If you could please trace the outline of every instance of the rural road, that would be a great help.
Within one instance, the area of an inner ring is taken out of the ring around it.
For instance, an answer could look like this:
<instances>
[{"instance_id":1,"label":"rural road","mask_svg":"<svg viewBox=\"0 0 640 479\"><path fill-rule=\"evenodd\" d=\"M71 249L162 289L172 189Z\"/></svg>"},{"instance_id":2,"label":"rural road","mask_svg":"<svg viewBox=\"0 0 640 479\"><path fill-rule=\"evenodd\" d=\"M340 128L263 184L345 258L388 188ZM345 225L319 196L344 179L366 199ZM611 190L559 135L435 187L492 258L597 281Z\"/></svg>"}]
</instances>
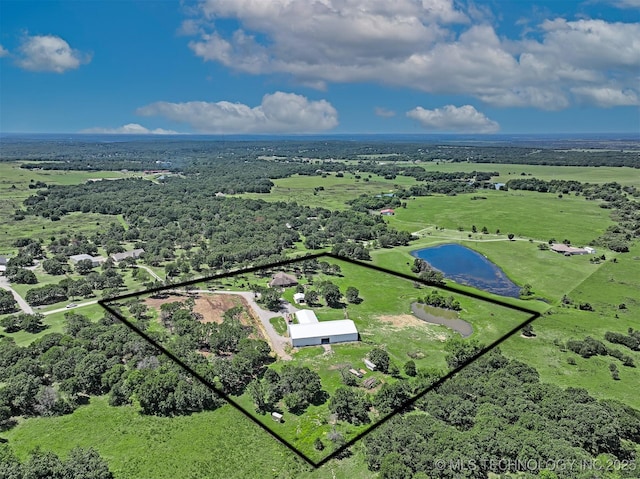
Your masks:
<instances>
[{"instance_id":1,"label":"rural road","mask_svg":"<svg viewBox=\"0 0 640 479\"><path fill-rule=\"evenodd\" d=\"M20 308L24 313L30 314L34 314L34 311L28 303L11 287L9 281L4 277L0 277L0 288L4 289L12 293Z\"/></svg>"},{"instance_id":2,"label":"rural road","mask_svg":"<svg viewBox=\"0 0 640 479\"><path fill-rule=\"evenodd\" d=\"M286 352L285 348L289 343L289 339L279 335L271 324L269 320L276 317L282 317L285 311L275 312L265 310L256 303L253 292L214 291L208 290L195 290L194 293L211 294L225 294L242 296L251 307L261 321L263 331L267 334L269 343L278 356L285 360L292 360L291 356Z\"/></svg>"},{"instance_id":3,"label":"rural road","mask_svg":"<svg viewBox=\"0 0 640 479\"><path fill-rule=\"evenodd\" d=\"M91 301L80 303L78 303L76 307L70 308L65 307L56 309L41 313L45 316L61 312L69 311L77 309L86 306L90 305L97 304L98 300L91 300Z\"/></svg>"}]
</instances>

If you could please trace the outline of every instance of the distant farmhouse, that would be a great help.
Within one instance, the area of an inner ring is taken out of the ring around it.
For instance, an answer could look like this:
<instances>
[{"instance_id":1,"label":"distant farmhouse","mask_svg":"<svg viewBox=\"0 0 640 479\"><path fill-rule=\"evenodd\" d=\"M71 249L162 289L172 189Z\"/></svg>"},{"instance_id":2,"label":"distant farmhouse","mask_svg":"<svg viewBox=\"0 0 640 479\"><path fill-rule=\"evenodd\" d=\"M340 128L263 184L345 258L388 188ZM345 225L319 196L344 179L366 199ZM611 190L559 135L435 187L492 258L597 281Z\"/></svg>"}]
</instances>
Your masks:
<instances>
[{"instance_id":1,"label":"distant farmhouse","mask_svg":"<svg viewBox=\"0 0 640 479\"><path fill-rule=\"evenodd\" d=\"M296 277L292 275L283 272L279 272L274 275L269 283L269 287L286 287L298 285L298 281Z\"/></svg>"},{"instance_id":2,"label":"distant farmhouse","mask_svg":"<svg viewBox=\"0 0 640 479\"><path fill-rule=\"evenodd\" d=\"M8 258L4 256L0 256L0 274L4 274L6 271L7 261L8 263Z\"/></svg>"},{"instance_id":3,"label":"distant farmhouse","mask_svg":"<svg viewBox=\"0 0 640 479\"><path fill-rule=\"evenodd\" d=\"M380 211L380 214L383 215L390 216L395 214L395 211L392 209L388 208Z\"/></svg>"},{"instance_id":4,"label":"distant farmhouse","mask_svg":"<svg viewBox=\"0 0 640 479\"><path fill-rule=\"evenodd\" d=\"M144 249L140 248L125 252L112 254L111 257L115 262L118 262L128 258L138 259L143 253L144 255Z\"/></svg>"},{"instance_id":5,"label":"distant farmhouse","mask_svg":"<svg viewBox=\"0 0 640 479\"><path fill-rule=\"evenodd\" d=\"M314 345L331 344L358 340L358 332L353 320L339 320L319 322L315 314L312 310L301 310L294 313L299 324L289 324L289 335L292 342L292 346L297 347Z\"/></svg>"},{"instance_id":6,"label":"distant farmhouse","mask_svg":"<svg viewBox=\"0 0 640 479\"><path fill-rule=\"evenodd\" d=\"M107 260L102 256L92 256L88 254L78 254L76 255L71 255L69 258L72 263L77 263L84 260L89 260L92 262L92 266L94 267L98 266Z\"/></svg>"},{"instance_id":7,"label":"distant farmhouse","mask_svg":"<svg viewBox=\"0 0 640 479\"><path fill-rule=\"evenodd\" d=\"M551 245L550 249L555 252L560 253L566 256L578 255L591 254L595 254L595 249L590 247L578 248L568 245L560 243L555 243Z\"/></svg>"}]
</instances>

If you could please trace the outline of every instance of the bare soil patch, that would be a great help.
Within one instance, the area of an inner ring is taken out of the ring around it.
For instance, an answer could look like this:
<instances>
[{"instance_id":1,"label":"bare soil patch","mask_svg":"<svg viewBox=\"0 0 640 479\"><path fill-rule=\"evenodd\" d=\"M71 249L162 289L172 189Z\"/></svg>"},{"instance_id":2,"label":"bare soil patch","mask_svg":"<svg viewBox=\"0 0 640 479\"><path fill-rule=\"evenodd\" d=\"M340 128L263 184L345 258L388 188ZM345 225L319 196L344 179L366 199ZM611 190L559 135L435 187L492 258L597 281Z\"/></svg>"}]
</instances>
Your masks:
<instances>
[{"instance_id":1,"label":"bare soil patch","mask_svg":"<svg viewBox=\"0 0 640 479\"><path fill-rule=\"evenodd\" d=\"M423 326L425 322L412 315L406 314L401 314L399 315L383 315L377 316L377 319L390 324L397 327L404 327Z\"/></svg>"},{"instance_id":2,"label":"bare soil patch","mask_svg":"<svg viewBox=\"0 0 640 479\"><path fill-rule=\"evenodd\" d=\"M227 310L237 306L242 306L249 310L248 306L242 297L238 296L222 294L200 294L196 300L194 308L194 313L199 313L202 317L202 323L208 323L213 322L218 323L222 323L224 314ZM240 321L244 324L248 324L247 318L243 315Z\"/></svg>"},{"instance_id":3,"label":"bare soil patch","mask_svg":"<svg viewBox=\"0 0 640 479\"><path fill-rule=\"evenodd\" d=\"M154 298L150 297L145 299L144 303L149 309L153 309L158 311L160 311L160 307L164 304L175 302L184 302L187 298L186 296L176 295L171 295L161 298Z\"/></svg>"}]
</instances>

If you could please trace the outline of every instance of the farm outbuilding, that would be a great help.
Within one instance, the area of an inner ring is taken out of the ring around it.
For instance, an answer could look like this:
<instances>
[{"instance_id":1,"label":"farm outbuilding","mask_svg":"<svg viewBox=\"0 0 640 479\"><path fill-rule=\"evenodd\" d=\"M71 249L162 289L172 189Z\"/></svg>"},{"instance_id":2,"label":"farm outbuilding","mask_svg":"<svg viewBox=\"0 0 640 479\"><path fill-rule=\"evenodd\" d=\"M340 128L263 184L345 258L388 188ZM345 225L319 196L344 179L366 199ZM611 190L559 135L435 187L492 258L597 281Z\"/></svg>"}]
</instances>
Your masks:
<instances>
[{"instance_id":1,"label":"farm outbuilding","mask_svg":"<svg viewBox=\"0 0 640 479\"><path fill-rule=\"evenodd\" d=\"M588 252L586 249L573 247L573 246L560 243L555 243L551 245L550 249L555 252L563 254L566 256L587 254Z\"/></svg>"},{"instance_id":2,"label":"farm outbuilding","mask_svg":"<svg viewBox=\"0 0 640 479\"><path fill-rule=\"evenodd\" d=\"M111 258L116 262L122 261L126 258L130 258L137 259L143 255L145 251L141 248L132 250L120 253L116 253L111 255Z\"/></svg>"},{"instance_id":3,"label":"farm outbuilding","mask_svg":"<svg viewBox=\"0 0 640 479\"><path fill-rule=\"evenodd\" d=\"M343 342L358 341L358 332L353 320L336 320L334 321L313 322L305 324L289 324L289 334L292 342L292 346L297 347L314 345L331 344Z\"/></svg>"},{"instance_id":4,"label":"farm outbuilding","mask_svg":"<svg viewBox=\"0 0 640 479\"><path fill-rule=\"evenodd\" d=\"M306 309L307 310L300 310L295 312L295 316L299 324L313 324L319 322L314 312L314 311Z\"/></svg>"},{"instance_id":5,"label":"farm outbuilding","mask_svg":"<svg viewBox=\"0 0 640 479\"><path fill-rule=\"evenodd\" d=\"M305 300L305 294L300 292L301 293L295 293L293 296L294 301L296 304L300 304L304 302Z\"/></svg>"}]
</instances>

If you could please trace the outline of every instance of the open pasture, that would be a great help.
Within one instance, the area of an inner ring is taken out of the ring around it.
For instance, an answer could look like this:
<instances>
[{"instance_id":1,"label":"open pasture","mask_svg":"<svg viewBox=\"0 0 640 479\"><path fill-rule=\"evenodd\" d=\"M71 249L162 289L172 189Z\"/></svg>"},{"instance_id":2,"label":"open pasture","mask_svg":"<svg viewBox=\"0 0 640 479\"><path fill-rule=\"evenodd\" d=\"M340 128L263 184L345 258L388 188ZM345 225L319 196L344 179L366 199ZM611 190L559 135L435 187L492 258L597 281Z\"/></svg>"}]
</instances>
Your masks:
<instances>
[{"instance_id":1,"label":"open pasture","mask_svg":"<svg viewBox=\"0 0 640 479\"><path fill-rule=\"evenodd\" d=\"M529 165L516 163L510 164L475 163L471 162L465 163L459 162L455 163L439 161L419 163L421 167L428 171L456 172L460 171L465 172L479 171L484 172L498 172L499 176L492 178L496 182L506 183L510 179L528 176L544 180L572 180L589 183L598 183L617 182L623 185L640 185L640 169L625 167L600 167L578 166Z\"/></svg>"},{"instance_id":2,"label":"open pasture","mask_svg":"<svg viewBox=\"0 0 640 479\"><path fill-rule=\"evenodd\" d=\"M301 204L316 207L321 207L338 210L343 210L350 207L344 203L363 194L370 195L387 193L399 187L406 187L417 183L414 178L399 176L392 180L387 180L380 176L362 173L360 180L350 173L345 173L343 177L336 177L335 174L330 174L325 177L319 176L305 176L295 175L291 177L272 180L275 185L269 194L247 193L238 196L247 198L262 199L269 201L294 201ZM320 187L325 189L316 191L314 190Z\"/></svg>"},{"instance_id":3,"label":"open pasture","mask_svg":"<svg viewBox=\"0 0 640 479\"><path fill-rule=\"evenodd\" d=\"M92 179L124 178L135 176L140 176L140 174L111 171L93 171L89 172L46 170L34 170L22 169L19 162L0 162L0 223L0 254L6 254L14 252L13 242L17 239L27 237L38 239L45 239L65 233L76 233L81 232L88 234L99 228L107 226L109 222L120 221L117 217L90 213L73 213L63 216L59 221L53 222L48 219L30 216L18 221L13 218L15 211L22 208L23 200L36 193L38 189L30 189L29 185L39 181L49 184L63 185L80 184Z\"/></svg>"},{"instance_id":4,"label":"open pasture","mask_svg":"<svg viewBox=\"0 0 640 479\"><path fill-rule=\"evenodd\" d=\"M387 217L390 225L402 230L416 232L430 225L456 231L462 227L464 231L458 233L458 240L468 238L474 224L479 232L486 226L490 234L499 230L504 235L512 233L519 237L531 238L544 241L554 238L559 241L568 239L575 245L584 245L598 236L613 223L609 216L611 211L599 207L600 201L588 201L581 197L566 195L560 199L554 194L522 191L497 191L487 190L472 194L463 194L455 196L439 196L420 197L407 201L407 208L397 208L394 216ZM483 197L487 199L472 199Z\"/></svg>"}]
</instances>

